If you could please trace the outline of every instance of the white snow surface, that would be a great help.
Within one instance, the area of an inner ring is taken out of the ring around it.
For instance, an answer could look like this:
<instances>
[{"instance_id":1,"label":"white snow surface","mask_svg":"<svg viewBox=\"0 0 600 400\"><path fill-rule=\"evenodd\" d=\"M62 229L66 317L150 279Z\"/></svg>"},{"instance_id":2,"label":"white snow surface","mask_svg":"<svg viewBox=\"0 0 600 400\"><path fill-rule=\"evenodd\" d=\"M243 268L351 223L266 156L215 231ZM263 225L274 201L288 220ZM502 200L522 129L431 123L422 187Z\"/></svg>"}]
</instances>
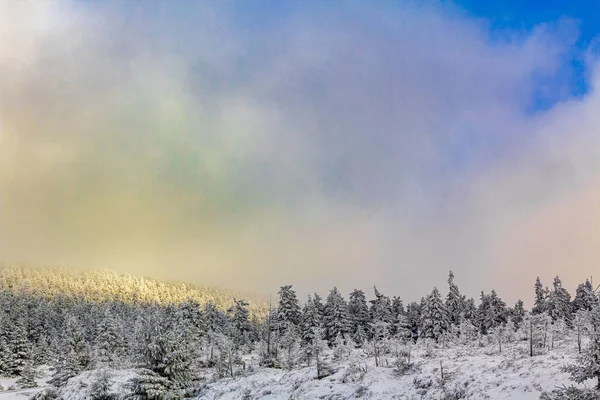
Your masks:
<instances>
[{"instance_id":1,"label":"white snow surface","mask_svg":"<svg viewBox=\"0 0 600 400\"><path fill-rule=\"evenodd\" d=\"M563 385L571 385L568 374L561 372L561 366L573 363L577 354L573 340L544 354L529 357L527 343L523 342L503 345L502 354L495 346L483 347L456 346L446 349L442 348L430 349L415 347L411 349L413 370L402 374L393 366L396 356L387 356L387 366L375 367L374 359L366 357L360 350L353 354L354 363L350 360L340 362L335 368L336 372L330 376L317 381L315 366L290 370L260 369L239 377L216 380L205 384L200 399L238 400L244 395L249 399L352 399L356 398L375 399L442 399L451 394L461 393L461 399L538 399L542 391L549 391ZM440 360L446 376L445 384L441 385ZM356 371L356 359L363 369L366 362L366 372ZM591 387L596 383L590 381L579 387Z\"/></svg>"},{"instance_id":2,"label":"white snow surface","mask_svg":"<svg viewBox=\"0 0 600 400\"><path fill-rule=\"evenodd\" d=\"M348 359L333 362L335 374L322 379L316 379L316 366L301 366L289 371L280 369L260 368L257 356L245 356L246 371L233 378L216 378L216 371L209 369L202 370L201 393L195 398L212 400L263 399L267 400L292 399L443 399L449 395L461 392L461 399L516 399L529 400L538 399L542 391L549 391L562 385L571 386L568 374L561 372L561 367L574 362L577 353L574 341L568 340L544 354L529 357L526 341L505 345L501 354L494 345L485 347L463 346L428 348L417 346L411 348L412 370L404 373L399 372L394 365L396 357L390 354L381 363L385 366L375 367L374 360L358 348ZM66 386L59 391L63 400L82 400L86 398L90 386L98 371L87 371L69 380ZM111 370L113 394L126 395L125 383L137 374L135 369ZM0 393L0 400L11 399L28 399L24 394L4 394ZM440 360L446 376L445 384L441 384ZM6 390L15 380L0 379ZM579 386L594 387L595 381L589 381Z\"/></svg>"}]
</instances>

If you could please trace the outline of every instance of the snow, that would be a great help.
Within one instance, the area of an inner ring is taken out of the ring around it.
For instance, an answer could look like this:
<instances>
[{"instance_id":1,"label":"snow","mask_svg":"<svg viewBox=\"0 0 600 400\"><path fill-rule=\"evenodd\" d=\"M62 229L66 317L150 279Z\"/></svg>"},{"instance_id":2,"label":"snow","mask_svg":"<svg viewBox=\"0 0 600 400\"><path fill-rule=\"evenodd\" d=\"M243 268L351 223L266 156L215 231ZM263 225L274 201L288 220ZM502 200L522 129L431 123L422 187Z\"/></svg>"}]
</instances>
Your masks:
<instances>
[{"instance_id":1,"label":"snow","mask_svg":"<svg viewBox=\"0 0 600 400\"><path fill-rule=\"evenodd\" d=\"M561 372L561 366L573 363L577 354L575 341L569 338L544 354L529 357L527 342L506 343L501 354L493 344L484 347L455 345L449 348L417 346L411 347L411 368L403 374L395 365L397 358L390 354L382 360L380 367L376 367L373 358L368 356L360 349L355 350L348 359L336 362L329 360L334 366L335 374L317 381L315 366L303 366L290 371L258 367L257 356L244 356L247 367L242 377L215 379L215 370L203 368L201 390L196 399L216 400L253 399L277 400L290 399L352 399L356 398L373 399L439 399L449 395L461 395L453 398L504 400L508 399L531 400L538 399L542 391L549 391L561 385L572 385L567 374ZM63 400L84 400L99 371L86 371L70 380L59 392ZM110 370L113 393L122 395L127 393L125 384L138 373L136 369ZM41 388L25 391L0 393L0 400L15 399L26 399ZM38 369L40 386L44 386L49 373L47 368ZM16 379L0 378L0 383L6 389L15 383ZM440 361L446 378L442 386L440 367ZM586 387L593 387L596 382L588 381Z\"/></svg>"},{"instance_id":2,"label":"snow","mask_svg":"<svg viewBox=\"0 0 600 400\"><path fill-rule=\"evenodd\" d=\"M261 369L244 377L228 378L206 383L199 398L206 399L232 400L241 398L245 394L252 399L349 399L362 397L368 399L440 399L445 394L462 393L460 398L481 399L538 399L542 391L549 391L558 386L571 384L567 374L560 371L562 366L572 362L576 355L573 344L569 347L557 348L543 355L528 357L526 342L512 345L508 344L501 354L493 347L476 348L459 346L448 349L435 349L432 356L428 356L425 349L414 348L412 358L413 370L402 375L393 365L394 357L387 357L388 367L375 367L373 358L368 359L358 351L352 356L359 359L362 367L366 363L366 373L361 372L349 361L340 362L332 376L317 381L315 367L306 367L288 371L269 369ZM446 374L449 378L442 387L440 369L440 360ZM587 386L591 387L594 382L589 382Z\"/></svg>"},{"instance_id":3,"label":"snow","mask_svg":"<svg viewBox=\"0 0 600 400\"><path fill-rule=\"evenodd\" d=\"M21 399L19 400L29 399L33 394L43 390L47 385L47 381L50 375L50 370L48 366L42 366L36 369L37 375L36 381L39 387L28 389L19 389L16 382L19 378L12 378L0 377L0 386L4 389L0 391L0 400L12 400ZM12 391L8 389L12 387Z\"/></svg>"}]
</instances>

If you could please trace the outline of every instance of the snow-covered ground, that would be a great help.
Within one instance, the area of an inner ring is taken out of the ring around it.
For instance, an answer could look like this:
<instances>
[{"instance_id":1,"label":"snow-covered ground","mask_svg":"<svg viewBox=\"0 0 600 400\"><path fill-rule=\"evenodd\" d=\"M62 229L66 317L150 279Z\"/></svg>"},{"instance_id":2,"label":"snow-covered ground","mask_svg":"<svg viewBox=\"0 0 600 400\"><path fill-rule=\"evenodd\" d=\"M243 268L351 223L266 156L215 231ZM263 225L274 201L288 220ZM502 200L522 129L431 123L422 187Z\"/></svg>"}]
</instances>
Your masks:
<instances>
[{"instance_id":1,"label":"snow-covered ground","mask_svg":"<svg viewBox=\"0 0 600 400\"><path fill-rule=\"evenodd\" d=\"M528 356L527 341L504 345L501 354L496 346L455 346L448 348L415 346L411 348L411 366L401 372L396 366L397 359L392 353L381 360L381 366L376 368L373 357L369 357L361 350L357 350L342 360L329 360L334 367L334 374L322 379L316 379L316 366L300 367L290 371L279 369L259 368L257 357L245 356L247 369L241 376L217 379L215 370L203 370L203 381L198 399L222 400L247 399L352 399L356 398L373 399L509 399L529 400L538 399L542 391L549 391L559 386L572 384L567 374L561 372L561 366L573 363L577 354L574 341L567 340L555 348L532 358ZM87 371L68 381L68 385L60 390L61 398L65 400L82 400L86 398L92 381L98 376L96 371ZM135 369L117 371L110 371L113 393L120 395L126 394L125 383L137 374ZM14 392L0 393L0 400L11 399L27 399L30 393ZM0 383L6 389L14 384L14 379L1 379ZM593 387L596 382L588 381L586 386ZM45 385L44 379L39 380L40 387ZM444 379L441 372L443 367Z\"/></svg>"},{"instance_id":2,"label":"snow-covered ground","mask_svg":"<svg viewBox=\"0 0 600 400\"><path fill-rule=\"evenodd\" d=\"M13 400L18 399L22 400L29 399L34 394L44 389L47 385L47 381L50 376L50 369L45 366L41 366L37 371L36 383L38 384L38 388L20 389L17 383L18 378L10 378L0 377L0 386L3 390L0 390L0 400Z\"/></svg>"},{"instance_id":3,"label":"snow-covered ground","mask_svg":"<svg viewBox=\"0 0 600 400\"><path fill-rule=\"evenodd\" d=\"M226 400L240 399L244 395L249 399L348 399L356 398L375 399L523 399L538 399L542 391L550 391L558 386L571 384L568 375L560 371L561 367L574 361L576 354L574 342L532 358L528 355L526 342L507 344L501 354L496 347L455 347L448 349L439 348L429 352L421 348L413 348L411 357L413 365L409 371L402 373L393 366L396 357L387 356L388 367L375 367L373 358L369 358L357 352L353 356L354 360L346 360L337 365L335 374L317 381L315 367L306 367L290 371L270 369L261 369L244 377L222 379L206 384L200 398ZM444 369L445 379L442 385L440 365ZM590 381L587 386L595 383Z\"/></svg>"}]
</instances>

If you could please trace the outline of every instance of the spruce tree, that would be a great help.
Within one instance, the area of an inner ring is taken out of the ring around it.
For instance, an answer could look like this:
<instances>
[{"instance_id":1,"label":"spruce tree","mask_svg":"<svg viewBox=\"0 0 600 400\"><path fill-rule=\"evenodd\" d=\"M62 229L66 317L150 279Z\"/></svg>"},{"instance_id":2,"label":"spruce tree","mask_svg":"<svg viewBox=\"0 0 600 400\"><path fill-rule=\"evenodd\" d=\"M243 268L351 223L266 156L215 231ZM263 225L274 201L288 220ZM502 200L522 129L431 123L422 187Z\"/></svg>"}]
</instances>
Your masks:
<instances>
[{"instance_id":1,"label":"spruce tree","mask_svg":"<svg viewBox=\"0 0 600 400\"><path fill-rule=\"evenodd\" d=\"M546 311L546 298L547 293L544 289L539 277L537 277L534 287L535 294L535 298L534 305L531 310L532 314L540 314Z\"/></svg>"},{"instance_id":2,"label":"spruce tree","mask_svg":"<svg viewBox=\"0 0 600 400\"><path fill-rule=\"evenodd\" d=\"M105 370L101 370L96 373L93 381L90 387L90 392L87 398L91 400L117 400L118 396L111 391L112 382L110 374Z\"/></svg>"},{"instance_id":3,"label":"spruce tree","mask_svg":"<svg viewBox=\"0 0 600 400\"><path fill-rule=\"evenodd\" d=\"M232 332L236 346L241 346L247 344L249 340L249 335L251 328L249 318L248 303L244 300L235 300L234 298L235 305L228 310L231 314Z\"/></svg>"},{"instance_id":4,"label":"spruce tree","mask_svg":"<svg viewBox=\"0 0 600 400\"><path fill-rule=\"evenodd\" d=\"M16 382L19 388L23 389L34 388L38 386L35 379L36 372L29 361L25 363L20 374L20 378Z\"/></svg>"},{"instance_id":5,"label":"spruce tree","mask_svg":"<svg viewBox=\"0 0 600 400\"><path fill-rule=\"evenodd\" d=\"M323 320L323 324L325 331L326 338L331 345L338 334L345 335L350 331L351 325L346 302L336 287L334 287L328 295L325 310L325 315Z\"/></svg>"},{"instance_id":6,"label":"spruce tree","mask_svg":"<svg viewBox=\"0 0 600 400\"><path fill-rule=\"evenodd\" d=\"M97 361L103 364L114 366L119 363L120 355L124 354L123 331L119 328L117 320L113 316L109 309L106 309L104 316L99 323L97 340L96 357Z\"/></svg>"},{"instance_id":7,"label":"spruce tree","mask_svg":"<svg viewBox=\"0 0 600 400\"><path fill-rule=\"evenodd\" d=\"M566 372L570 373L572 380L578 383L581 383L591 379L596 379L596 388L600 393L600 307L596 307L588 314L589 316L590 342L584 352L578 356L576 364L568 366L564 369Z\"/></svg>"},{"instance_id":8,"label":"spruce tree","mask_svg":"<svg viewBox=\"0 0 600 400\"><path fill-rule=\"evenodd\" d=\"M421 323L421 305L416 302L412 302L408 304L406 313L407 323L412 333L412 338L415 343L419 336L420 327Z\"/></svg>"},{"instance_id":9,"label":"spruce tree","mask_svg":"<svg viewBox=\"0 0 600 400\"><path fill-rule=\"evenodd\" d=\"M589 280L586 280L585 282L579 285L576 291L575 297L572 304L573 313L577 313L579 310L590 311L596 306L598 305L598 298L595 294L591 284Z\"/></svg>"},{"instance_id":10,"label":"spruce tree","mask_svg":"<svg viewBox=\"0 0 600 400\"><path fill-rule=\"evenodd\" d=\"M549 293L546 305L548 312L553 321L563 320L570 324L571 311L570 294L562 286L562 282L558 276L555 276L553 284L553 290Z\"/></svg>"},{"instance_id":11,"label":"spruce tree","mask_svg":"<svg viewBox=\"0 0 600 400\"><path fill-rule=\"evenodd\" d=\"M369 318L369 311L365 295L362 290L355 289L350 295L350 300L348 304L348 309L350 316L352 328L351 331L353 339L358 343L361 344L367 330L368 330Z\"/></svg>"},{"instance_id":12,"label":"spruce tree","mask_svg":"<svg viewBox=\"0 0 600 400\"><path fill-rule=\"evenodd\" d=\"M525 316L525 313L524 304L522 300L518 300L513 308L511 313L510 318L514 325L517 330L520 328Z\"/></svg>"},{"instance_id":13,"label":"spruce tree","mask_svg":"<svg viewBox=\"0 0 600 400\"><path fill-rule=\"evenodd\" d=\"M375 299L371 300L370 316L371 322L379 321L387 323L388 325L392 325L394 321L393 320L391 302L389 298L378 291L378 289L374 286Z\"/></svg>"},{"instance_id":14,"label":"spruce tree","mask_svg":"<svg viewBox=\"0 0 600 400\"><path fill-rule=\"evenodd\" d=\"M448 313L437 288L434 288L431 294L426 297L421 311L420 338L430 338L438 341L444 333L448 331L450 327L450 321Z\"/></svg>"},{"instance_id":15,"label":"spruce tree","mask_svg":"<svg viewBox=\"0 0 600 400\"><path fill-rule=\"evenodd\" d=\"M292 285L285 285L280 288L279 295L278 320L281 327L285 327L291 324L297 327L300 323L300 306L295 292L292 288Z\"/></svg>"},{"instance_id":16,"label":"spruce tree","mask_svg":"<svg viewBox=\"0 0 600 400\"><path fill-rule=\"evenodd\" d=\"M464 311L463 299L460 293L458 286L454 282L454 275L452 271L450 271L448 280L449 290L446 300L446 308L447 308L451 324L455 325L459 325L461 320L461 316Z\"/></svg>"},{"instance_id":17,"label":"spruce tree","mask_svg":"<svg viewBox=\"0 0 600 400\"><path fill-rule=\"evenodd\" d=\"M302 310L301 323L300 335L304 344L312 344L314 341L314 329L320 326L321 320L317 307L313 299L309 296Z\"/></svg>"},{"instance_id":18,"label":"spruce tree","mask_svg":"<svg viewBox=\"0 0 600 400\"><path fill-rule=\"evenodd\" d=\"M20 319L13 323L12 329L8 329L8 347L11 355L9 361L9 369L12 376L20 376L25 366L31 359L31 351L27 337L27 333L23 321Z\"/></svg>"}]
</instances>

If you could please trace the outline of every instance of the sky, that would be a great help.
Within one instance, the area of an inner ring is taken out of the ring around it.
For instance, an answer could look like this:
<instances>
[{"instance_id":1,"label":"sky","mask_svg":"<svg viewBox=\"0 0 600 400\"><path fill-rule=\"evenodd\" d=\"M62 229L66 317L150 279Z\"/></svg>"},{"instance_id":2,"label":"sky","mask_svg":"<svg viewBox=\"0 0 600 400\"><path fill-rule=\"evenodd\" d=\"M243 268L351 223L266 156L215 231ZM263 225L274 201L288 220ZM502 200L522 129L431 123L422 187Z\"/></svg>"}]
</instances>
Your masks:
<instances>
[{"instance_id":1,"label":"sky","mask_svg":"<svg viewBox=\"0 0 600 400\"><path fill-rule=\"evenodd\" d=\"M373 284L385 293L416 301L436 286L446 291L448 270L453 270L460 289L470 297L494 289L510 304L521 298L530 305L536 276L549 286L557 274L570 291L596 271L600 260L600 109L597 39L600 21L589 2L530 1L383 2L273 1L180 2L42 1L0 1L0 260L7 263L102 268L267 294L292 283L302 300L310 291L324 294L335 285L345 293L357 287L371 293Z\"/></svg>"}]
</instances>

